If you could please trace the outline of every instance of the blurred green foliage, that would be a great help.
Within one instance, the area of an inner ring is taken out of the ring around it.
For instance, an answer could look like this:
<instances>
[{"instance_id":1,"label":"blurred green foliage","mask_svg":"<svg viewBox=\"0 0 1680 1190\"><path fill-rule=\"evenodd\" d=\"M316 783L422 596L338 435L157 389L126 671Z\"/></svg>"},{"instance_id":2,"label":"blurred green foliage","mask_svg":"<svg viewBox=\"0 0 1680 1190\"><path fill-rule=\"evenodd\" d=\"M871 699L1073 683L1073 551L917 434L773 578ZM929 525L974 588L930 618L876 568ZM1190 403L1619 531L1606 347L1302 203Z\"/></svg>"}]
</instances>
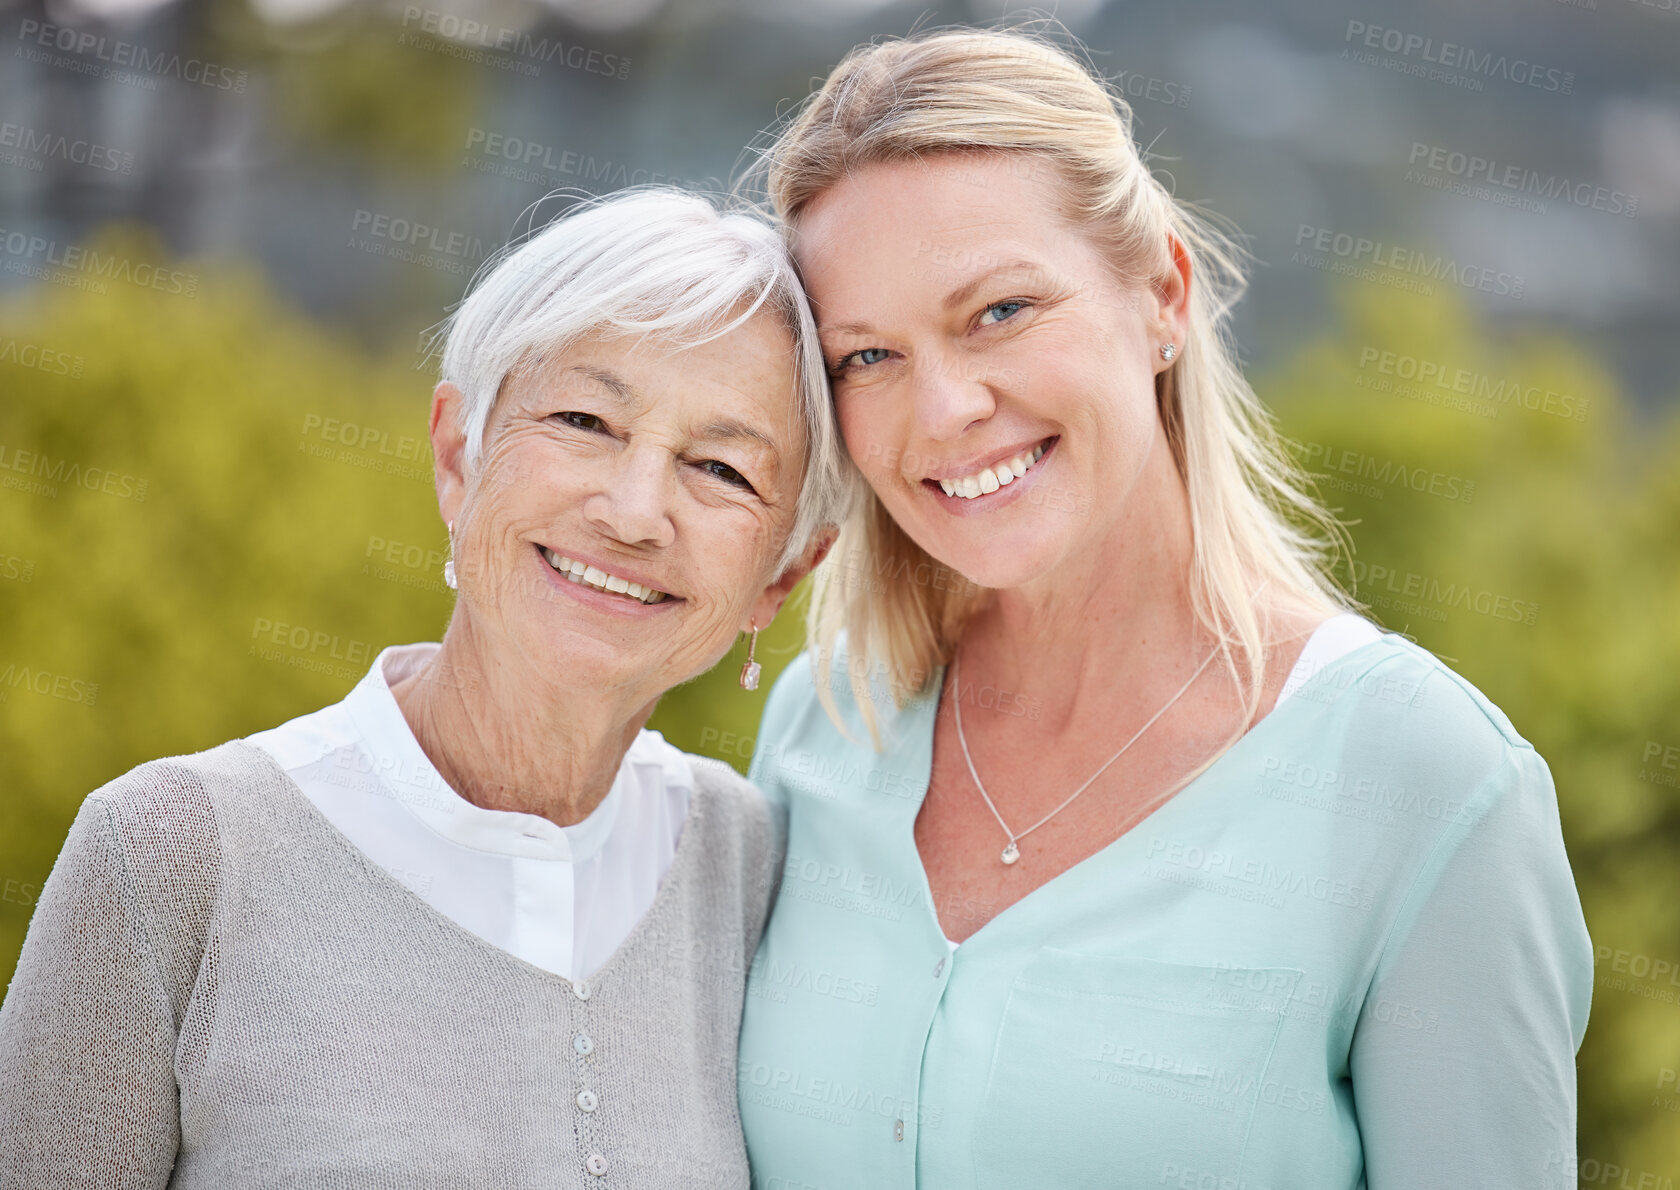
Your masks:
<instances>
[{"instance_id":1,"label":"blurred green foliage","mask_svg":"<svg viewBox=\"0 0 1680 1190\"><path fill-rule=\"evenodd\" d=\"M190 299L113 281L102 294L46 283L0 309L0 799L0 968L11 972L36 895L82 796L144 759L208 747L341 698L383 645L439 637L451 607L436 567L444 546L424 443L430 375L410 353L380 359L282 305L257 274L222 261L183 261L200 283ZM1589 926L1601 957L1590 1028L1580 1056L1581 1166L1680 1175L1680 1129L1658 1094L1660 1072L1680 1064L1680 983L1652 973L1654 962L1680 963L1680 616L1680 479L1670 463L1680 446L1680 419L1637 425L1600 363L1555 336L1496 339L1454 298L1405 295L1352 282L1337 292L1339 319L1257 383L1333 505L1354 523L1356 589L1380 620L1434 650L1499 704L1550 763ZM742 647L710 674L668 694L652 723L677 745L746 767L765 693L802 640L795 607L760 637L763 685L751 695L735 685ZM158 245L119 229L99 246L138 259L161 259ZM1440 381L1404 380L1427 363Z\"/></svg>"}]
</instances>

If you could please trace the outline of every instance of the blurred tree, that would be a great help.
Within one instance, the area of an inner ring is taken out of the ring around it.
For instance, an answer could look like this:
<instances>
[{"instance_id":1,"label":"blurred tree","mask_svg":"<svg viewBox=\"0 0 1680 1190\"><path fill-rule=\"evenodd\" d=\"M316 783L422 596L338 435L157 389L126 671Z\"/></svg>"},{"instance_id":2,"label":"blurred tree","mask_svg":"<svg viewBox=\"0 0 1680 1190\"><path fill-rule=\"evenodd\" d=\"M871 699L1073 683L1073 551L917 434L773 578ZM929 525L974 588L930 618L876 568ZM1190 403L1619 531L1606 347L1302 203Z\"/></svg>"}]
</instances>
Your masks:
<instances>
[{"instance_id":1,"label":"blurred tree","mask_svg":"<svg viewBox=\"0 0 1680 1190\"><path fill-rule=\"evenodd\" d=\"M186 260L175 267L198 278L194 297L111 280L103 293L46 283L0 309L0 748L0 970L12 970L35 896L84 794L136 764L246 734L341 698L384 644L438 638L451 607L436 568L444 548L424 441L430 377L401 352L380 360L282 305L256 273L225 263ZM1354 523L1355 556L1343 574L1387 627L1407 632L1480 687L1544 755L1554 773L1570 854L1601 963L1590 1028L1580 1058L1580 1182L1616 1185L1611 1169L1671 1178L1680 1170L1680 1136L1659 1081L1680 1063L1680 872L1680 668L1680 481L1669 462L1680 445L1680 421L1632 426L1611 376L1584 352L1555 338L1488 339L1472 312L1448 297L1403 295L1356 284L1338 292L1340 320L1256 383L1330 503ZM716 670L668 694L651 723L676 744L746 768L765 695L803 637L793 605L759 639L764 675L757 694L736 687L744 642ZM161 260L157 245L115 230L96 247L128 259Z\"/></svg>"}]
</instances>

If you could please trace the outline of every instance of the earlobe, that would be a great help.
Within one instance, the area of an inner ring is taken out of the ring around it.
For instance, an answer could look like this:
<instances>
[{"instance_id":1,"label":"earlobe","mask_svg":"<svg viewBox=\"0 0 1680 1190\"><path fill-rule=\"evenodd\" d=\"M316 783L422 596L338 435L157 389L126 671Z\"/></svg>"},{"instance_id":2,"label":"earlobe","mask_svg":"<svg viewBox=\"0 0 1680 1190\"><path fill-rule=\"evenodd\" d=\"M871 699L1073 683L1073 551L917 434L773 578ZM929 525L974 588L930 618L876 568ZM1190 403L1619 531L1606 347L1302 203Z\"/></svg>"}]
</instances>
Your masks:
<instances>
[{"instance_id":1,"label":"earlobe","mask_svg":"<svg viewBox=\"0 0 1680 1190\"><path fill-rule=\"evenodd\" d=\"M830 525L822 529L804 555L772 583L762 591L754 609L754 618L760 628L768 626L775 618L794 589L827 555L835 543L839 534L838 526Z\"/></svg>"}]
</instances>

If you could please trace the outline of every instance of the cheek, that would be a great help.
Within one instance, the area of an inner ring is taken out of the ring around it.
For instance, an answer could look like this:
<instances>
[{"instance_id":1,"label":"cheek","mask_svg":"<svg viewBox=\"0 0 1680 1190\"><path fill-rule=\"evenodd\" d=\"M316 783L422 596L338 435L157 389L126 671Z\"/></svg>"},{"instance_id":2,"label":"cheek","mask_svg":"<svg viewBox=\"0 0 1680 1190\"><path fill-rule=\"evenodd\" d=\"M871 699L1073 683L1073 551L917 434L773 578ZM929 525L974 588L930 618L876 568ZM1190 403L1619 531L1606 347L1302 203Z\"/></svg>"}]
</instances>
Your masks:
<instances>
[{"instance_id":1,"label":"cheek","mask_svg":"<svg viewBox=\"0 0 1680 1190\"><path fill-rule=\"evenodd\" d=\"M856 459L861 458L864 448L868 445L870 435L877 431L878 420L869 416L865 408L867 402L857 399L856 395L848 394L839 397L836 401L836 416L844 443L849 453Z\"/></svg>"},{"instance_id":2,"label":"cheek","mask_svg":"<svg viewBox=\"0 0 1680 1190\"><path fill-rule=\"evenodd\" d=\"M905 429L888 416L890 405L876 394L843 396L836 404L836 412L843 442L850 457L871 487L877 490L891 487L904 452Z\"/></svg>"}]
</instances>

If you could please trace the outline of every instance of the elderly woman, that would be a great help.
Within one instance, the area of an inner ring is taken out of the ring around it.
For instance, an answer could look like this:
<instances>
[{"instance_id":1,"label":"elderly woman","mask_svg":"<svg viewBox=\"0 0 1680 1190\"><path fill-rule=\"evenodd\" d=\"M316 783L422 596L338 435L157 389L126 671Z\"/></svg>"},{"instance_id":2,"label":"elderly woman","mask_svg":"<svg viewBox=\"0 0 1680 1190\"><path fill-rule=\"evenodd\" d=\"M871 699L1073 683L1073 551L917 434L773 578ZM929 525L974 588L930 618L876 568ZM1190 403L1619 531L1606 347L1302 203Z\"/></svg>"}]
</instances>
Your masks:
<instances>
[{"instance_id":1,"label":"elderly woman","mask_svg":"<svg viewBox=\"0 0 1680 1190\"><path fill-rule=\"evenodd\" d=\"M86 798L41 899L0 1018L0 1186L19 1187L746 1186L747 1172L734 1090L742 985L779 871L780 829L760 795L723 764L686 755L643 727L663 692L713 667L742 630L757 631L823 550L846 484L808 311L777 234L765 222L674 192L609 199L559 221L504 258L453 316L430 418L438 500L454 551L445 577L460 593L441 643L387 648L345 701L242 740L137 767Z\"/></svg>"},{"instance_id":2,"label":"elderly woman","mask_svg":"<svg viewBox=\"0 0 1680 1190\"><path fill-rule=\"evenodd\" d=\"M768 189L789 230L816 314L845 444L871 489L817 576L812 648L775 685L751 776L790 807L789 850L779 900L753 968L742 1038L739 1092L755 1182L768 1187L1170 1187L1188 1190L1534 1187L1574 1183L1574 1056L1586 1026L1593 963L1546 764L1495 705L1426 650L1365 620L1325 577L1321 559L1336 526L1313 502L1239 371L1225 331L1238 254L1164 190L1139 159L1124 101L1067 53L1024 33L949 31L869 46L850 54L768 150Z\"/></svg>"}]
</instances>

